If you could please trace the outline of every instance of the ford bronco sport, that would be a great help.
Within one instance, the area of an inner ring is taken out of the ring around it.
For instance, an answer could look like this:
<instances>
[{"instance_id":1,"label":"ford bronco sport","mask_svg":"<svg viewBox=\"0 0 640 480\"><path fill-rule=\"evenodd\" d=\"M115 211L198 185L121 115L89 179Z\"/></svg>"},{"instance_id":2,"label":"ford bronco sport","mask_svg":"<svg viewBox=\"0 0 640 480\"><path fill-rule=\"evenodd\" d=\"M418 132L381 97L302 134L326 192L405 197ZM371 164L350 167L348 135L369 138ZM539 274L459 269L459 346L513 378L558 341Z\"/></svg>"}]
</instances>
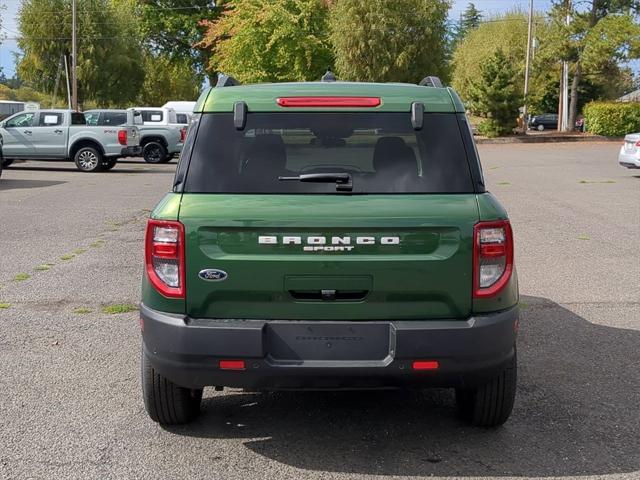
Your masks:
<instances>
[{"instance_id":1,"label":"ford bronco sport","mask_svg":"<svg viewBox=\"0 0 640 480\"><path fill-rule=\"evenodd\" d=\"M518 323L518 289L513 257L513 235L506 212L485 187L479 159L461 101L452 89L442 87L437 77L427 77L420 85L359 83L328 81L301 83L242 85L223 75L216 86L204 92L197 103L172 188L153 211L147 225L141 311L143 396L148 415L160 424L186 423L198 415L204 386L256 389L345 389L434 386L455 388L460 416L478 427L504 424L512 410L516 387L516 339Z\"/></svg>"}]
</instances>

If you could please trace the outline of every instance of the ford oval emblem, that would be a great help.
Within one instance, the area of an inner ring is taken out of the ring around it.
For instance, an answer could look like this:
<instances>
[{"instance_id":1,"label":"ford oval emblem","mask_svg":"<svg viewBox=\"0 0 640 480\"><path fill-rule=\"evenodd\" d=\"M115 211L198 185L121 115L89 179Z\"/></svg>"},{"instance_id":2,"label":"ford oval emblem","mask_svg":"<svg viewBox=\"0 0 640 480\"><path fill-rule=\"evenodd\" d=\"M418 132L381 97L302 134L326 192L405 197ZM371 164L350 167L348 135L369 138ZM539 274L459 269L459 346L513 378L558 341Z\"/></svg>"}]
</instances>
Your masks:
<instances>
[{"instance_id":1,"label":"ford oval emblem","mask_svg":"<svg viewBox=\"0 0 640 480\"><path fill-rule=\"evenodd\" d=\"M226 279L228 275L225 271L217 269L205 269L200 271L198 275L202 280L209 281L222 281Z\"/></svg>"}]
</instances>

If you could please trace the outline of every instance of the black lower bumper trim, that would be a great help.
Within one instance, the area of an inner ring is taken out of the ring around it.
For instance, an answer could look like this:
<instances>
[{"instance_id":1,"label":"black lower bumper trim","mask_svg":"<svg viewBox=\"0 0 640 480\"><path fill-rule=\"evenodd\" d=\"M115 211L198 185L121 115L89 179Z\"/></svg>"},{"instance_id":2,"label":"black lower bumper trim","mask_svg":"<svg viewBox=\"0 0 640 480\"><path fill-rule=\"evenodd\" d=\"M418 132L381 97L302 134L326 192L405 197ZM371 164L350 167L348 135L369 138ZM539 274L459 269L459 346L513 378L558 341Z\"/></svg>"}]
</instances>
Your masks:
<instances>
[{"instance_id":1,"label":"black lower bumper trim","mask_svg":"<svg viewBox=\"0 0 640 480\"><path fill-rule=\"evenodd\" d=\"M413 385L451 387L468 386L486 381L499 373L513 356L516 337L517 307L488 315L475 316L465 320L344 321L296 321L219 319L194 319L180 315L162 313L141 305L144 352L159 373L179 385L192 388L207 386L224 386L263 389L307 388L311 389L400 387ZM221 359L245 360L245 370L221 370L218 365ZM433 360L438 362L438 369L419 371L413 369L414 360Z\"/></svg>"}]
</instances>

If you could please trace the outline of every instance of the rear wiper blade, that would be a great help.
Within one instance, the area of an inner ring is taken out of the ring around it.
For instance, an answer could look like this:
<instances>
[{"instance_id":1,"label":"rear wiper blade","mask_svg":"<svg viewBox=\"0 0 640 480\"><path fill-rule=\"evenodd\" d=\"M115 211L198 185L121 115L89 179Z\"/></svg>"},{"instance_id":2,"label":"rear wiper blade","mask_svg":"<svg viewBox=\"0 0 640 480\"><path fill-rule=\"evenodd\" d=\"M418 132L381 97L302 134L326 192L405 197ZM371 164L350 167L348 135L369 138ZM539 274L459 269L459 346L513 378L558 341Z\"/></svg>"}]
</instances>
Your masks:
<instances>
[{"instance_id":1,"label":"rear wiper blade","mask_svg":"<svg viewBox=\"0 0 640 480\"><path fill-rule=\"evenodd\" d=\"M290 176L292 177L281 176L277 177L279 181L294 181L318 183L327 183L336 182L336 190L341 191L351 191L353 187L351 174L347 173L312 173L310 174L302 174L298 176Z\"/></svg>"}]
</instances>

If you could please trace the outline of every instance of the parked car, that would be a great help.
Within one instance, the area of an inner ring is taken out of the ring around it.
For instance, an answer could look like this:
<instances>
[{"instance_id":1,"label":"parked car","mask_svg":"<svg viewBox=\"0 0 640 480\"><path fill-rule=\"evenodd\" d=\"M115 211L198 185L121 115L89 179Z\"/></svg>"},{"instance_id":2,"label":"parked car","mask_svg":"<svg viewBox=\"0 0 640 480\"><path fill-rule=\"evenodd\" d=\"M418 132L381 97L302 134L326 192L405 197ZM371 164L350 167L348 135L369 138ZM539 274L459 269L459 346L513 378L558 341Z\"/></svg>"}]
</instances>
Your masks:
<instances>
[{"instance_id":1,"label":"parked car","mask_svg":"<svg viewBox=\"0 0 640 480\"><path fill-rule=\"evenodd\" d=\"M142 120L142 125L138 125L142 136L141 144L143 148L143 155L146 162L153 163L165 163L169 161L180 154L186 135L187 125L178 123L176 112L172 108L139 107L135 107L134 110L140 112Z\"/></svg>"},{"instance_id":2,"label":"parked car","mask_svg":"<svg viewBox=\"0 0 640 480\"><path fill-rule=\"evenodd\" d=\"M4 162L3 151L2 146L3 148L3 141L1 135L0 137L0 178L2 175L2 171Z\"/></svg>"},{"instance_id":3,"label":"parked car","mask_svg":"<svg viewBox=\"0 0 640 480\"><path fill-rule=\"evenodd\" d=\"M518 327L518 285L513 256L513 235L507 213L486 187L463 105L455 92L432 79L419 85L334 82L241 85L223 76L216 86L201 96L185 145L191 154L181 157L171 191L155 207L147 223L141 309L143 399L150 418L165 425L185 422L198 416L204 386L256 389L308 389L453 387L462 418L476 425L495 426L508 420L516 392L516 339Z\"/></svg>"},{"instance_id":4,"label":"parked car","mask_svg":"<svg viewBox=\"0 0 640 480\"><path fill-rule=\"evenodd\" d=\"M173 109L176 113L176 121L178 124L189 125L196 103L195 101L168 101L162 108L169 108Z\"/></svg>"},{"instance_id":5,"label":"parked car","mask_svg":"<svg viewBox=\"0 0 640 480\"><path fill-rule=\"evenodd\" d=\"M640 133L627 134L624 139L624 142L619 153L618 161L620 165L632 169L640 168Z\"/></svg>"},{"instance_id":6,"label":"parked car","mask_svg":"<svg viewBox=\"0 0 640 480\"><path fill-rule=\"evenodd\" d=\"M545 114L532 117L529 122L529 129L535 129L541 131L548 129L558 129L558 124L559 118L557 114Z\"/></svg>"},{"instance_id":7,"label":"parked car","mask_svg":"<svg viewBox=\"0 0 640 480\"><path fill-rule=\"evenodd\" d=\"M15 114L0 123L0 132L4 141L4 163L6 167L17 159L73 160L80 171L91 172L112 169L116 164L119 157L140 154L138 128L133 125L125 125L109 128L105 126L87 126L84 113L68 110L37 110Z\"/></svg>"}]
</instances>

